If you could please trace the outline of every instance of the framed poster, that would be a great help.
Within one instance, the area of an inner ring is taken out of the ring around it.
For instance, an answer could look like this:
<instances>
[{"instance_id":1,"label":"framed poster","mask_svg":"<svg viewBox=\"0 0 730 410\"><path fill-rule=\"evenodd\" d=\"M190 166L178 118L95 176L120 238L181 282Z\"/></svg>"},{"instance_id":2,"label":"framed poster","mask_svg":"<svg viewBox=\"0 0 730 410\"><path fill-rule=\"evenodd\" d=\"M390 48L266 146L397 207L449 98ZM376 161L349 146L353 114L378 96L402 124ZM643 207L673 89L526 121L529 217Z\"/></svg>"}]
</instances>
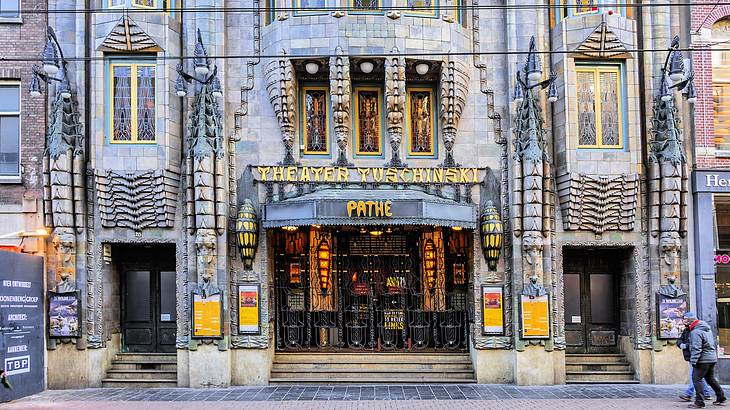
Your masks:
<instances>
[{"instance_id":1,"label":"framed poster","mask_svg":"<svg viewBox=\"0 0 730 410\"><path fill-rule=\"evenodd\" d=\"M383 328L386 330L401 330L405 329L405 313L403 309L383 309L384 321Z\"/></svg>"},{"instance_id":2,"label":"framed poster","mask_svg":"<svg viewBox=\"0 0 730 410\"><path fill-rule=\"evenodd\" d=\"M56 338L76 338L80 337L81 310L80 307L80 291L76 290L71 292L58 292L48 291L49 304L48 319L48 327L49 337Z\"/></svg>"},{"instance_id":3,"label":"framed poster","mask_svg":"<svg viewBox=\"0 0 730 410\"><path fill-rule=\"evenodd\" d=\"M481 285L483 320L482 334L487 335L500 335L504 334L503 293L503 288L500 286L491 286Z\"/></svg>"},{"instance_id":4,"label":"framed poster","mask_svg":"<svg viewBox=\"0 0 730 410\"><path fill-rule=\"evenodd\" d=\"M202 294L193 292L192 297L193 302L192 317L193 327L192 338L222 338L222 322L221 293L206 296L205 299Z\"/></svg>"},{"instance_id":5,"label":"framed poster","mask_svg":"<svg viewBox=\"0 0 730 410\"><path fill-rule=\"evenodd\" d=\"M670 297L657 293L657 317L659 322L657 339L678 339L681 335L683 328L684 330L683 317L687 309L687 304L686 295L675 297Z\"/></svg>"},{"instance_id":6,"label":"framed poster","mask_svg":"<svg viewBox=\"0 0 730 410\"><path fill-rule=\"evenodd\" d=\"M238 333L242 335L256 335L260 334L260 318L261 314L260 297L260 284L238 284Z\"/></svg>"},{"instance_id":7,"label":"framed poster","mask_svg":"<svg viewBox=\"0 0 730 410\"><path fill-rule=\"evenodd\" d=\"M520 295L521 321L521 326L522 338L527 339L545 339L550 337L550 315L549 317L550 306L549 295L536 296Z\"/></svg>"}]
</instances>

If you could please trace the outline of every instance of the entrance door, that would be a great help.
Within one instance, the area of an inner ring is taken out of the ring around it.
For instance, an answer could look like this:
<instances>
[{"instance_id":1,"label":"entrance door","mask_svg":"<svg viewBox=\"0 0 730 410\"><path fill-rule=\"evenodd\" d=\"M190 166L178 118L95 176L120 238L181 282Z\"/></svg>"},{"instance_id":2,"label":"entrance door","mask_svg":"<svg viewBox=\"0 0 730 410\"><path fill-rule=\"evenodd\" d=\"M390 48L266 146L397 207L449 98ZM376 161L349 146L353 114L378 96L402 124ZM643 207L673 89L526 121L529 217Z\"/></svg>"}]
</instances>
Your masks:
<instances>
[{"instance_id":1,"label":"entrance door","mask_svg":"<svg viewBox=\"0 0 730 410\"><path fill-rule=\"evenodd\" d=\"M617 353L618 326L617 293L620 270L617 262L618 258L609 252L586 251L565 251L564 256L564 274L565 326L567 353Z\"/></svg>"},{"instance_id":2,"label":"entrance door","mask_svg":"<svg viewBox=\"0 0 730 410\"><path fill-rule=\"evenodd\" d=\"M176 322L176 302L175 285L176 271L148 270L128 270L124 274L123 332L123 342L128 352L175 352Z\"/></svg>"}]
</instances>

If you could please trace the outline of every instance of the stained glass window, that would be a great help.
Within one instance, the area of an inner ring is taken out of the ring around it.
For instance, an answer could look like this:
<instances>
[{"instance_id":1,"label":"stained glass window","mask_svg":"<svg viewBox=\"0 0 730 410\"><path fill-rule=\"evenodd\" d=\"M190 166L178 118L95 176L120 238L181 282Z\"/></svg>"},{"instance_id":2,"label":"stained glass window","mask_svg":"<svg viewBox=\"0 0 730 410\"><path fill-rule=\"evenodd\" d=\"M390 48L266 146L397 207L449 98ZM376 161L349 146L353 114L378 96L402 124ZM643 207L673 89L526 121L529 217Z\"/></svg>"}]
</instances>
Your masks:
<instances>
[{"instance_id":1,"label":"stained glass window","mask_svg":"<svg viewBox=\"0 0 730 410\"><path fill-rule=\"evenodd\" d=\"M155 6L155 0L132 0L132 4L133 6L149 8L154 8Z\"/></svg>"},{"instance_id":2,"label":"stained glass window","mask_svg":"<svg viewBox=\"0 0 730 410\"><path fill-rule=\"evenodd\" d=\"M578 122L578 142L581 147L621 148L623 144L622 139L622 131L623 127L621 112L620 70L616 67L602 66L600 67L581 67L576 70L577 86Z\"/></svg>"},{"instance_id":3,"label":"stained glass window","mask_svg":"<svg viewBox=\"0 0 730 410\"><path fill-rule=\"evenodd\" d=\"M351 0L351 7L357 11L373 11L377 10L380 6L380 0Z\"/></svg>"},{"instance_id":4,"label":"stained glass window","mask_svg":"<svg viewBox=\"0 0 730 410\"><path fill-rule=\"evenodd\" d=\"M408 14L414 14L434 16L436 15L436 10L434 6L435 0L407 0Z\"/></svg>"},{"instance_id":5,"label":"stained glass window","mask_svg":"<svg viewBox=\"0 0 730 410\"><path fill-rule=\"evenodd\" d=\"M303 125L305 148L305 154L329 154L328 115L328 93L326 87L304 87L303 110Z\"/></svg>"},{"instance_id":6,"label":"stained glass window","mask_svg":"<svg viewBox=\"0 0 730 410\"><path fill-rule=\"evenodd\" d=\"M356 89L356 113L357 129L356 127L357 154L369 155L380 155L382 151L381 124L380 111L380 89L368 88L366 89Z\"/></svg>"},{"instance_id":7,"label":"stained glass window","mask_svg":"<svg viewBox=\"0 0 730 410\"><path fill-rule=\"evenodd\" d=\"M111 126L110 139L112 143L137 142L153 143L156 139L156 128L155 95L156 91L155 66L148 64L113 64L111 69L112 73L111 92Z\"/></svg>"},{"instance_id":8,"label":"stained glass window","mask_svg":"<svg viewBox=\"0 0 730 410\"><path fill-rule=\"evenodd\" d=\"M409 130L409 155L433 155L434 151L434 111L433 91L430 89L420 89L414 88L408 90L408 112L409 116L408 120Z\"/></svg>"},{"instance_id":9,"label":"stained glass window","mask_svg":"<svg viewBox=\"0 0 730 410\"><path fill-rule=\"evenodd\" d=\"M598 10L597 4L597 0L576 0L576 5L575 12L576 14L585 13L590 13L594 12Z\"/></svg>"}]
</instances>

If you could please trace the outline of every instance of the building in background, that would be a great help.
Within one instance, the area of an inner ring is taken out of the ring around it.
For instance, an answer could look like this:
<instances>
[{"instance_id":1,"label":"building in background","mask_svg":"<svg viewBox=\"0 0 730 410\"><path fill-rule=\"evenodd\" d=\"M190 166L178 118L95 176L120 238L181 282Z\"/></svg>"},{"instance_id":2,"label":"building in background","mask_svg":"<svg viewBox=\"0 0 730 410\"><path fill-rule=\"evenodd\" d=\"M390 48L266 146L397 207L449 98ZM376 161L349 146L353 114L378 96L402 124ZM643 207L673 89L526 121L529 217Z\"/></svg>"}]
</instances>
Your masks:
<instances>
[{"instance_id":1,"label":"building in background","mask_svg":"<svg viewBox=\"0 0 730 410\"><path fill-rule=\"evenodd\" d=\"M677 383L677 369L685 366L680 352L670 345L691 295L688 234L687 150L684 125L691 110L678 91L690 91L691 76L674 35L688 32L680 6L608 7L606 1L550 2L550 7L522 8L535 2L453 1L364 2L235 0L179 4L161 0L111 0L100 5L104 13L53 13L48 23L57 31L59 48L71 59L64 67L72 93L48 92L50 117L61 121L73 138L47 152L47 218L54 250L49 260L49 288L79 297L78 334L57 334L48 343L48 387L159 385L203 387L302 381L463 382L537 384L602 381ZM52 1L51 9L82 8L88 3ZM70 319L58 314L59 333ZM610 370L595 370L594 359Z\"/></svg>"}]
</instances>

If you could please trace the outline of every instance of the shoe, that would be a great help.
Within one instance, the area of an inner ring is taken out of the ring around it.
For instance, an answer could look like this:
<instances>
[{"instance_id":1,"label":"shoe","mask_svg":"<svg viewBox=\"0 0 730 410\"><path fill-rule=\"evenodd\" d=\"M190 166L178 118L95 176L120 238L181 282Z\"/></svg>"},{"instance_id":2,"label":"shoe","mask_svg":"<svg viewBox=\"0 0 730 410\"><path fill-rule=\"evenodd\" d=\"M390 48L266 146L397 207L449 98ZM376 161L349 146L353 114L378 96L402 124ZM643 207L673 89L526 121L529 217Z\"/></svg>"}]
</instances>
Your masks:
<instances>
[{"instance_id":1,"label":"shoe","mask_svg":"<svg viewBox=\"0 0 730 410\"><path fill-rule=\"evenodd\" d=\"M691 403L693 404L688 405L688 408L705 408L705 405L703 404L699 405L701 404Z\"/></svg>"},{"instance_id":2,"label":"shoe","mask_svg":"<svg viewBox=\"0 0 730 410\"><path fill-rule=\"evenodd\" d=\"M687 402L691 401L691 396L683 394L679 396L679 399L683 401Z\"/></svg>"},{"instance_id":3,"label":"shoe","mask_svg":"<svg viewBox=\"0 0 730 410\"><path fill-rule=\"evenodd\" d=\"M713 402L713 405L716 405L721 406L725 404L727 400L726 398L721 398L723 399L718 399Z\"/></svg>"}]
</instances>

